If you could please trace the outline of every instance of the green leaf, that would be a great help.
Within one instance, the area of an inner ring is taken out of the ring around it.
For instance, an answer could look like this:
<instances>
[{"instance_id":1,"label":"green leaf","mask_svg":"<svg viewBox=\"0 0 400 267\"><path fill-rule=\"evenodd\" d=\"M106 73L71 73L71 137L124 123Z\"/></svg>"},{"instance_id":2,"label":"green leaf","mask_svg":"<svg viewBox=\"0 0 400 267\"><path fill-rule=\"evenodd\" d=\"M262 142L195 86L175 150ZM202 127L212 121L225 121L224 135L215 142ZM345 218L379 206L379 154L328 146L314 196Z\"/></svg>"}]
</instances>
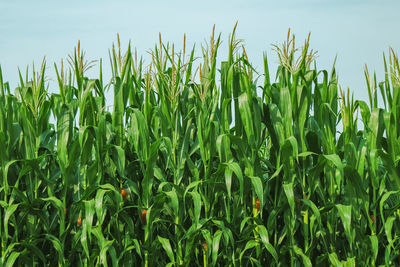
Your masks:
<instances>
[{"instance_id":1,"label":"green leaf","mask_svg":"<svg viewBox=\"0 0 400 267\"><path fill-rule=\"evenodd\" d=\"M166 252L171 262L174 263L175 261L174 253L173 253L171 245L169 239L164 238L160 236L157 236L158 239L162 246Z\"/></svg>"},{"instance_id":2,"label":"green leaf","mask_svg":"<svg viewBox=\"0 0 400 267\"><path fill-rule=\"evenodd\" d=\"M230 140L228 135L224 134L223 135L219 135L216 141L217 150L220 158L221 162L229 162L232 158L232 156L230 148Z\"/></svg>"},{"instance_id":3,"label":"green leaf","mask_svg":"<svg viewBox=\"0 0 400 267\"><path fill-rule=\"evenodd\" d=\"M278 255L274 247L270 244L267 230L264 225L258 225L257 228L259 234L262 242L267 250L273 257L275 261L276 264L278 264Z\"/></svg>"},{"instance_id":4,"label":"green leaf","mask_svg":"<svg viewBox=\"0 0 400 267\"><path fill-rule=\"evenodd\" d=\"M383 212L383 206L386 200L393 194L398 194L400 191L388 191L390 192L386 192L382 197L380 201L379 207L380 209L380 213L383 224L385 224L385 218Z\"/></svg>"},{"instance_id":5,"label":"green leaf","mask_svg":"<svg viewBox=\"0 0 400 267\"><path fill-rule=\"evenodd\" d=\"M114 146L113 149L114 147L113 153L114 151L117 152L113 155L113 159L117 168L117 170L119 174L121 177L125 177L125 151L119 146Z\"/></svg>"},{"instance_id":6,"label":"green leaf","mask_svg":"<svg viewBox=\"0 0 400 267\"><path fill-rule=\"evenodd\" d=\"M298 157L298 149L297 140L292 136L291 136L285 140L281 148L281 158L283 163L288 164L289 161L292 156L296 161Z\"/></svg>"},{"instance_id":7,"label":"green leaf","mask_svg":"<svg viewBox=\"0 0 400 267\"><path fill-rule=\"evenodd\" d=\"M244 248L240 254L239 260L241 265L242 259L242 258L244 254L247 250L251 249L259 245L257 241L253 240L248 240L250 241L247 241L245 248Z\"/></svg>"},{"instance_id":8,"label":"green leaf","mask_svg":"<svg viewBox=\"0 0 400 267\"><path fill-rule=\"evenodd\" d=\"M57 251L58 255L58 262L61 266L62 265L65 263L64 253L64 249L59 239L56 237L50 234L45 234L45 237L52 242L54 249Z\"/></svg>"},{"instance_id":9,"label":"green leaf","mask_svg":"<svg viewBox=\"0 0 400 267\"><path fill-rule=\"evenodd\" d=\"M194 210L195 222L198 223L199 223L200 216L201 210L201 198L199 193L197 192L189 192L189 193L192 197L194 206Z\"/></svg>"},{"instance_id":10,"label":"green leaf","mask_svg":"<svg viewBox=\"0 0 400 267\"><path fill-rule=\"evenodd\" d=\"M14 252L16 251L12 252L10 256L9 256L7 261L5 265L5 266L9 267L7 266L14 266L14 264L16 260L21 254L20 252Z\"/></svg>"},{"instance_id":11,"label":"green leaf","mask_svg":"<svg viewBox=\"0 0 400 267\"><path fill-rule=\"evenodd\" d=\"M351 207L352 206L348 205L337 204L336 207L343 224L346 236L351 247L353 243L353 237L351 231L351 218L352 216L351 211Z\"/></svg>"},{"instance_id":12,"label":"green leaf","mask_svg":"<svg viewBox=\"0 0 400 267\"><path fill-rule=\"evenodd\" d=\"M307 199L302 199L302 202L307 206L311 208L311 209L315 215L318 223L321 228L323 227L321 218L319 209L317 207L311 200Z\"/></svg>"},{"instance_id":13,"label":"green leaf","mask_svg":"<svg viewBox=\"0 0 400 267\"><path fill-rule=\"evenodd\" d=\"M322 155L323 157L334 164L339 170L343 171L344 167L342 162L341 161L340 157L336 154L331 154L329 155Z\"/></svg>"},{"instance_id":14,"label":"green leaf","mask_svg":"<svg viewBox=\"0 0 400 267\"><path fill-rule=\"evenodd\" d=\"M329 254L329 259L332 265L336 267L342 267L343 265L339 259L338 258L337 254L334 252Z\"/></svg>"},{"instance_id":15,"label":"green leaf","mask_svg":"<svg viewBox=\"0 0 400 267\"><path fill-rule=\"evenodd\" d=\"M16 210L20 204L18 203L19 204L14 204L8 205L8 206L5 212L4 217L4 225L5 239L7 240L9 236L8 235L8 223L9 219L11 216Z\"/></svg>"},{"instance_id":16,"label":"green leaf","mask_svg":"<svg viewBox=\"0 0 400 267\"><path fill-rule=\"evenodd\" d=\"M384 225L385 233L389 244L392 244L393 239L392 236L392 232L393 224L396 219L397 218L393 216L389 216L391 217L388 217Z\"/></svg>"},{"instance_id":17,"label":"green leaf","mask_svg":"<svg viewBox=\"0 0 400 267\"><path fill-rule=\"evenodd\" d=\"M230 168L225 168L225 183L227 190L229 200L230 198L231 200L231 195L232 179L232 170L228 169Z\"/></svg>"},{"instance_id":18,"label":"green leaf","mask_svg":"<svg viewBox=\"0 0 400 267\"><path fill-rule=\"evenodd\" d=\"M304 266L311 267L309 266L313 266L312 265L311 261L308 256L303 253L302 249L301 249L295 245L293 247L294 252L302 258Z\"/></svg>"},{"instance_id":19,"label":"green leaf","mask_svg":"<svg viewBox=\"0 0 400 267\"><path fill-rule=\"evenodd\" d=\"M219 245L222 234L223 233L219 230L217 230L214 235L213 237L212 244L212 265L215 266L216 266L216 264L218 256Z\"/></svg>"},{"instance_id":20,"label":"green leaf","mask_svg":"<svg viewBox=\"0 0 400 267\"><path fill-rule=\"evenodd\" d=\"M250 108L248 97L246 92L245 92L240 95L238 99L239 103L239 108L241 119L244 125L244 129L247 136L248 142L251 146L255 145L254 134L253 123L252 114Z\"/></svg>"},{"instance_id":21,"label":"green leaf","mask_svg":"<svg viewBox=\"0 0 400 267\"><path fill-rule=\"evenodd\" d=\"M179 207L179 203L177 194L175 190L175 189L170 190L172 191L164 192L169 198L171 202L171 205L174 211L176 217L177 215L178 217Z\"/></svg>"},{"instance_id":22,"label":"green leaf","mask_svg":"<svg viewBox=\"0 0 400 267\"><path fill-rule=\"evenodd\" d=\"M233 171L237 178L239 182L239 191L241 202L242 204L243 202L244 183L242 171L239 164L235 162L227 162L229 163L225 163L227 167L227 169L231 172ZM228 177L228 183L227 188L229 185L229 176ZM229 174L229 172L228 171L228 176ZM229 190L230 192L230 189L226 189ZM226 176L226 173L225 174Z\"/></svg>"},{"instance_id":23,"label":"green leaf","mask_svg":"<svg viewBox=\"0 0 400 267\"><path fill-rule=\"evenodd\" d=\"M291 216L294 217L294 204L295 206L294 200L293 183L285 183L281 186L283 186L284 191L287 198L288 202L290 208Z\"/></svg>"},{"instance_id":24,"label":"green leaf","mask_svg":"<svg viewBox=\"0 0 400 267\"><path fill-rule=\"evenodd\" d=\"M371 242L371 246L372 258L374 262L376 262L378 253L378 243L379 245L378 239L376 235L371 235L373 236L369 236L370 242Z\"/></svg>"}]
</instances>

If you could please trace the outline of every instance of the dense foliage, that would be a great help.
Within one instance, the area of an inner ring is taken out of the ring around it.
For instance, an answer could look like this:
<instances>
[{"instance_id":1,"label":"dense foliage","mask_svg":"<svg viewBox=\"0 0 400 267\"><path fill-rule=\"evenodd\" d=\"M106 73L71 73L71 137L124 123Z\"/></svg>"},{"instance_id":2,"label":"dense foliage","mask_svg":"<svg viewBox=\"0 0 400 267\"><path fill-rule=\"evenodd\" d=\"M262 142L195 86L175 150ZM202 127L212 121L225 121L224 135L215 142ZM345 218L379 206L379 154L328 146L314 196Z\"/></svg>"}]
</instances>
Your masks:
<instances>
[{"instance_id":1,"label":"dense foliage","mask_svg":"<svg viewBox=\"0 0 400 267\"><path fill-rule=\"evenodd\" d=\"M280 61L275 82L270 78L267 59L264 54L264 73L258 74L248 60L245 49L235 37L235 29L228 42L229 56L218 67L216 59L220 41L213 33L209 43L202 48L202 57L196 58L194 49L177 53L172 46L160 43L153 50L151 63L147 68L130 49L121 54L120 43L110 51L113 78L109 84L104 84L100 65L100 76L96 80L86 77L85 72L92 64L86 60L79 46L69 60L71 68L55 65L58 83L58 93L49 93L45 75L45 64L31 76L20 74L19 87L12 92L0 73L0 206L1 266L21 265L34 266L109 266L215 265L222 266L311 266L400 265L400 79L399 62L393 50L389 51L389 62L384 58L385 78L380 83L364 69L370 103L353 99L348 92L344 96L338 84L334 66L331 72L317 70L308 38L300 49L295 47L294 38L290 34L282 46L274 46ZM112 108L106 106L106 92L109 88L115 93ZM384 104L378 107L378 92ZM258 79L265 80L259 87Z\"/></svg>"}]
</instances>

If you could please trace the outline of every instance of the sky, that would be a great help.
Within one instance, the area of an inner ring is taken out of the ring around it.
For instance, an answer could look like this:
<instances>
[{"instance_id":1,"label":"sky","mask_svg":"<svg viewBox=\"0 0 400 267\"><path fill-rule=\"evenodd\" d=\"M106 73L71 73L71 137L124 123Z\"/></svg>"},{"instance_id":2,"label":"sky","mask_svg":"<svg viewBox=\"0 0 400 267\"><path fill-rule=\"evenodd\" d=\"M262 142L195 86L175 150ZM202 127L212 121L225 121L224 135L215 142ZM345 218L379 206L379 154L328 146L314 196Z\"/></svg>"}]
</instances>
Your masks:
<instances>
[{"instance_id":1,"label":"sky","mask_svg":"<svg viewBox=\"0 0 400 267\"><path fill-rule=\"evenodd\" d=\"M186 33L188 46L197 45L197 55L201 55L200 47L208 41L214 24L223 41L219 53L219 60L226 58L228 49L228 37L238 20L237 38L243 39L249 59L258 71L262 72L262 54L267 52L272 73L276 70L278 60L272 48L272 44L280 44L285 40L288 29L296 35L297 44L301 45L311 31L310 47L318 52L316 61L318 69L326 69L330 71L335 57L337 56L336 68L341 89L350 88L356 99L367 100L368 96L364 76L364 63L371 72L376 71L378 80L383 80L383 52L387 55L389 45L398 53L400 49L400 0L361 1L343 0L301 0L269 1L253 0L241 1L235 0L171 1L96 1L92 0L80 1L62 1L48 0L26 1L18 0L10 1L0 0L0 63L4 80L9 81L12 89L18 86L18 67L24 72L28 65L32 66L32 61L38 69L45 55L47 66L46 74L51 86L55 85L54 63L66 58L73 50L79 40L89 60L103 59L105 76L111 78L108 53L119 32L122 46L126 48L129 40L149 64L149 52L158 41L158 34L162 33L162 39L182 48L183 37ZM97 66L88 74L96 77Z\"/></svg>"}]
</instances>

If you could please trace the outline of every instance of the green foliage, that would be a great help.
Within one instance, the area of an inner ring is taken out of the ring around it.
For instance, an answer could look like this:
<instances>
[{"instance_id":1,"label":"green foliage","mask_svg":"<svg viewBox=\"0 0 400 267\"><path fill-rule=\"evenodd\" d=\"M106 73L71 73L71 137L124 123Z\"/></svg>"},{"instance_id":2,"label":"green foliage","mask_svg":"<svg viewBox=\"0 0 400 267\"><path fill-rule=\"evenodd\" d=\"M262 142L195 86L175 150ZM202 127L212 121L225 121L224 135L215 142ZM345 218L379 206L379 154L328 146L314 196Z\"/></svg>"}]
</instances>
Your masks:
<instances>
[{"instance_id":1,"label":"green foliage","mask_svg":"<svg viewBox=\"0 0 400 267\"><path fill-rule=\"evenodd\" d=\"M182 51L178 54L172 45L160 43L153 50L151 64L146 69L129 44L127 53L121 53L120 43L109 52L113 76L110 84L104 85L100 61L100 75L98 79L89 79L84 72L93 64L86 61L79 45L70 58L70 69L55 65L59 92L49 94L45 76L45 62L32 77L20 75L20 84L13 94L0 73L0 266L24 265L33 266L154 266L158 265L183 266L311 266L400 265L400 74L398 58L391 49L388 62L384 56L385 80L380 83L365 70L370 103L353 99L348 90L346 97L339 86L334 65L330 73L312 68L315 52L309 49L309 37L299 51L289 31L285 44L275 47L280 61L275 82L271 81L267 57L264 53L264 75L258 74L250 64L241 42L235 38L236 25L229 40L229 55L217 70L217 52L222 41L213 33L209 43L202 48L202 57L196 59L194 47L187 55L185 40ZM106 107L105 92L111 88L114 93L112 112ZM382 96L384 108L377 105L378 88ZM357 126L358 112L362 115L363 129ZM264 76L264 84L258 87L257 79Z\"/></svg>"}]
</instances>

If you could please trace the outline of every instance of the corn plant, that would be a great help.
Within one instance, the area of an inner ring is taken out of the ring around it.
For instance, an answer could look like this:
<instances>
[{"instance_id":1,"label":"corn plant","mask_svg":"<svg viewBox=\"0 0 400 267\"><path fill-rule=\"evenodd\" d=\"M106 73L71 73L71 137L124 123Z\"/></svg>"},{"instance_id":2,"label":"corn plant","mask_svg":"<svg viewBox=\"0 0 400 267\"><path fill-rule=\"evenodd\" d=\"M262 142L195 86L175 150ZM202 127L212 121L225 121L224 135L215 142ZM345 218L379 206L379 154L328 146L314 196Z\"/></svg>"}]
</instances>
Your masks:
<instances>
[{"instance_id":1,"label":"corn plant","mask_svg":"<svg viewBox=\"0 0 400 267\"><path fill-rule=\"evenodd\" d=\"M338 81L334 62L331 72L317 69L316 52L310 48L310 34L299 48L289 30L284 44L272 46L280 62L275 76L271 76L267 52L263 56L263 73L258 72L251 63L241 40L236 38L236 24L228 40L228 57L218 63L218 52L222 46L221 36L213 29L209 42L202 45L199 57L195 47L187 49L185 35L182 51L177 51L174 44L164 43L161 36L151 52L151 60L146 64L129 42L127 51L122 51L119 36L109 52L112 76L109 83L103 81L102 61L88 61L79 43L67 60L54 65L58 90L49 90L44 59L40 69L19 71L19 86L13 91L0 73L0 247L0 266L154 266L158 265L177 266L394 266L400 264L400 201L400 129L400 73L398 57L393 49L389 48L389 57L383 56L385 76L381 83L365 69L366 88L369 96L368 101L355 100L349 89L343 91ZM86 71L94 66L99 68L98 78L87 77ZM114 93L111 107L107 106L106 94L109 89ZM378 104L378 88L383 104Z\"/></svg>"}]
</instances>

